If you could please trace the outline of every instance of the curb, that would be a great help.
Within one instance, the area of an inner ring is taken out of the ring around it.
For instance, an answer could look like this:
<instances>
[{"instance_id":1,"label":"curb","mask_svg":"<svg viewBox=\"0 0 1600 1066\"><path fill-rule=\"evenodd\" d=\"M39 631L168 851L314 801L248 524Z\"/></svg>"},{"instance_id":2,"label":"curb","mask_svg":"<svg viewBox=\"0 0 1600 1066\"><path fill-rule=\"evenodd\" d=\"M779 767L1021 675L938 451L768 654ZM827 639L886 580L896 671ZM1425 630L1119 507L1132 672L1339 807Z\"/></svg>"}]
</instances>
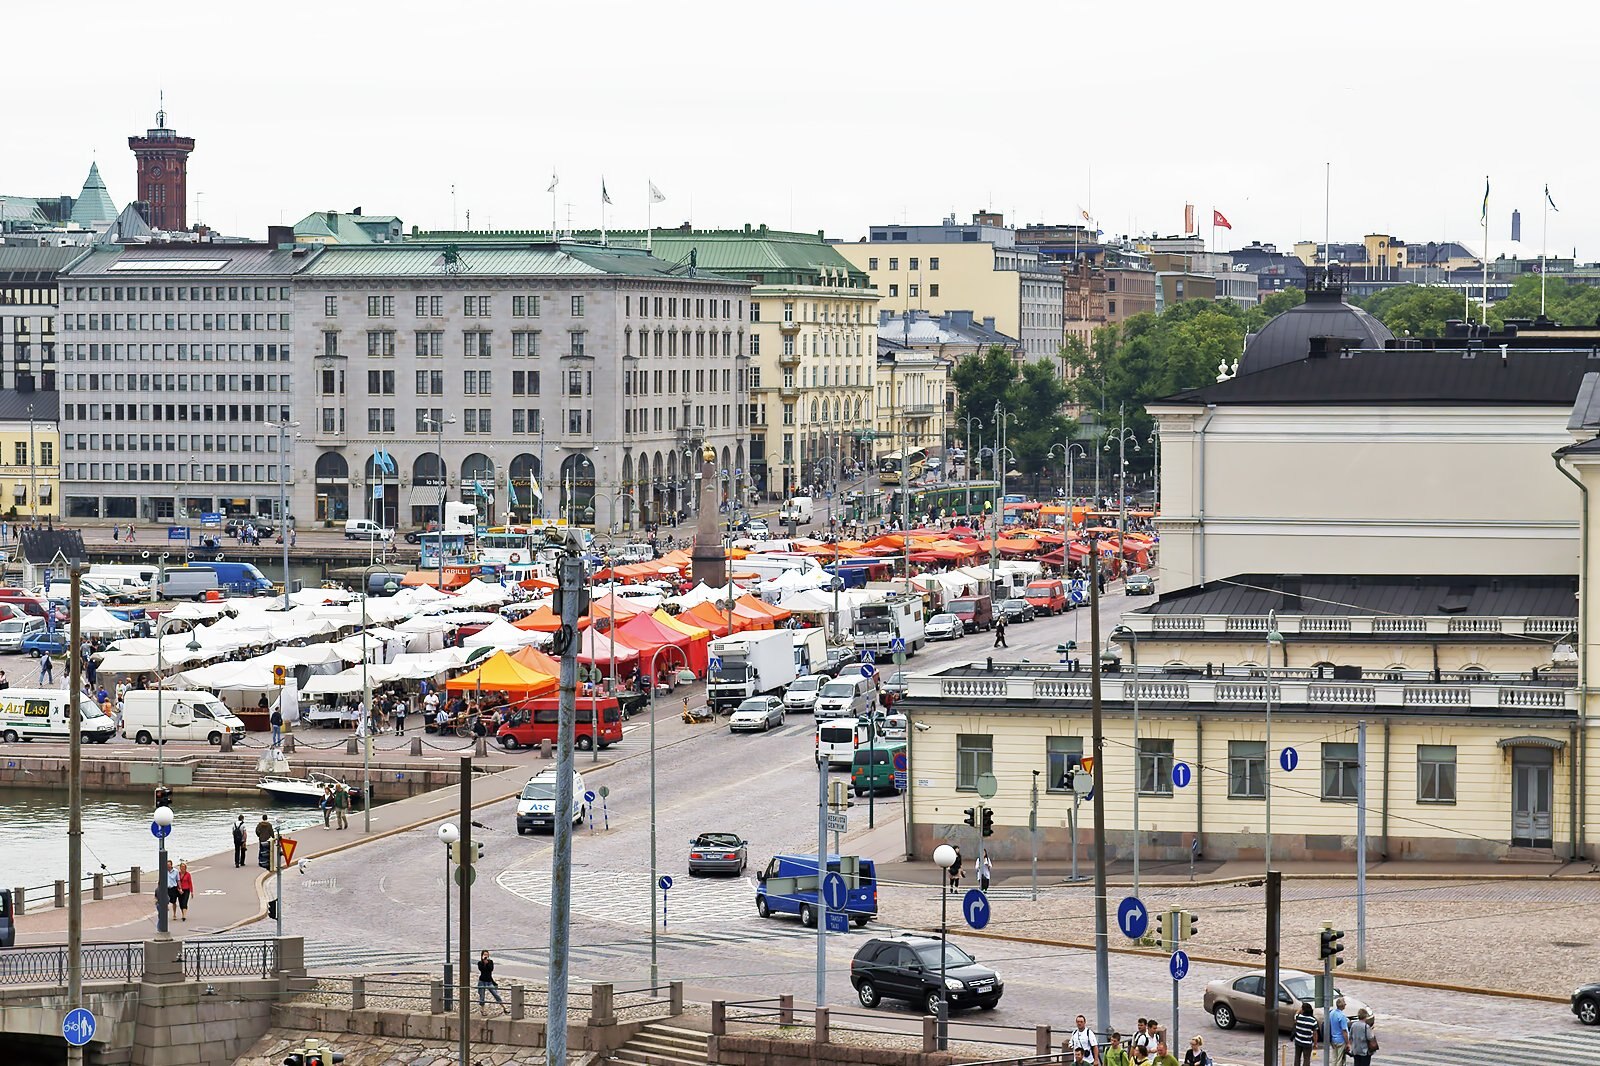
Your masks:
<instances>
[{"instance_id":1,"label":"curb","mask_svg":"<svg viewBox=\"0 0 1600 1066\"><path fill-rule=\"evenodd\" d=\"M1559 1004L1570 1004L1570 997L1565 997L1485 987L1471 987L1453 984L1389 976L1369 972L1357 973L1346 972L1344 976L1350 979L1430 990ZM1065 947L1092 952L1096 947L1093 943L1053 940L968 930L963 935L978 938L1039 946ZM1166 953L1148 949L1113 946L1108 949L1115 953L1157 959L1163 958ZM1238 966L1238 960L1190 953L1191 960L1226 966ZM918 931L936 935L940 932L937 928L923 928Z\"/></svg>"}]
</instances>

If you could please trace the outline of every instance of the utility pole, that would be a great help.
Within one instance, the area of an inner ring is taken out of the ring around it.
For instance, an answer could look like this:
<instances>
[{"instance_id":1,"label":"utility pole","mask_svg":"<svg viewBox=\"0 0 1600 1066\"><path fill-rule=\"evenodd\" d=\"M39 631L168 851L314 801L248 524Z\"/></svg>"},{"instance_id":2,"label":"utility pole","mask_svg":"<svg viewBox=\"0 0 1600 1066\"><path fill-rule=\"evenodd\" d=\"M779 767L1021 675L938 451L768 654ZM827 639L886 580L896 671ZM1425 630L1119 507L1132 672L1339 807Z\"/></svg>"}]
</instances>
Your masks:
<instances>
[{"instance_id":1,"label":"utility pole","mask_svg":"<svg viewBox=\"0 0 1600 1066\"><path fill-rule=\"evenodd\" d=\"M551 1066L565 1066L568 1057L567 1038L572 847L573 784L578 640L578 620L583 611L585 577L583 560L569 541L568 553L560 559L558 576L562 627L559 633L561 656L554 836L548 995L547 1063Z\"/></svg>"},{"instance_id":2,"label":"utility pole","mask_svg":"<svg viewBox=\"0 0 1600 1066\"><path fill-rule=\"evenodd\" d=\"M1265 953L1263 1066L1278 1066L1278 1050L1279 1036L1277 1006L1277 995L1280 979L1281 885L1281 872L1269 870L1266 875L1266 944Z\"/></svg>"},{"instance_id":3,"label":"utility pole","mask_svg":"<svg viewBox=\"0 0 1600 1066\"><path fill-rule=\"evenodd\" d=\"M1367 723L1363 719L1358 725L1357 854L1357 919L1356 942L1356 969L1363 972L1366 968L1366 914L1367 874L1366 783Z\"/></svg>"},{"instance_id":4,"label":"utility pole","mask_svg":"<svg viewBox=\"0 0 1600 1066\"><path fill-rule=\"evenodd\" d=\"M76 560L70 564L71 608L69 638L69 695L67 701L67 715L69 723L69 808L68 847L69 869L68 957L68 1011L76 1010L82 1002L82 848L81 717L80 713L82 658L79 647L81 606L80 593L82 566ZM81 1066L83 1059L82 1045L69 1045L67 1059L70 1066ZM166 879L165 869L157 870L157 878Z\"/></svg>"},{"instance_id":5,"label":"utility pole","mask_svg":"<svg viewBox=\"0 0 1600 1066\"><path fill-rule=\"evenodd\" d=\"M1098 544L1092 543L1090 553L1091 671L1092 743L1094 788L1092 801L1095 821L1094 872L1095 886L1096 1033L1106 1033L1111 1027L1107 890L1104 802L1104 748L1102 684L1100 661L1099 562Z\"/></svg>"},{"instance_id":6,"label":"utility pole","mask_svg":"<svg viewBox=\"0 0 1600 1066\"><path fill-rule=\"evenodd\" d=\"M471 1063L469 1034L470 1006L468 993L471 962L471 892L476 870L471 818L472 804L472 755L460 756L459 783L460 861L457 866L460 876L458 967L460 984L458 990L459 1061L463 1064Z\"/></svg>"}]
</instances>

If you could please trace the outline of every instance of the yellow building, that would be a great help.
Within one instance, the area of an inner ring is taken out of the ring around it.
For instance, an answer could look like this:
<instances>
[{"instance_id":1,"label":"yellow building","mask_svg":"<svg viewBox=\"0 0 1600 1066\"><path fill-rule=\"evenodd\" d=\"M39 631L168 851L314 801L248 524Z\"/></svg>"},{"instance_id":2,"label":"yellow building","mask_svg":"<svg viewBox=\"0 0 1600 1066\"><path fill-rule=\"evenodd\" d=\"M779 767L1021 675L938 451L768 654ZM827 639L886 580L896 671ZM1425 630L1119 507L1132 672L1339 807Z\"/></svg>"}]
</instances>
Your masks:
<instances>
[{"instance_id":1,"label":"yellow building","mask_svg":"<svg viewBox=\"0 0 1600 1066\"><path fill-rule=\"evenodd\" d=\"M60 439L57 420L57 393L22 394L7 392L0 394L0 495L0 514L12 519L60 517ZM27 410L30 404L35 408L31 422Z\"/></svg>"}]
</instances>

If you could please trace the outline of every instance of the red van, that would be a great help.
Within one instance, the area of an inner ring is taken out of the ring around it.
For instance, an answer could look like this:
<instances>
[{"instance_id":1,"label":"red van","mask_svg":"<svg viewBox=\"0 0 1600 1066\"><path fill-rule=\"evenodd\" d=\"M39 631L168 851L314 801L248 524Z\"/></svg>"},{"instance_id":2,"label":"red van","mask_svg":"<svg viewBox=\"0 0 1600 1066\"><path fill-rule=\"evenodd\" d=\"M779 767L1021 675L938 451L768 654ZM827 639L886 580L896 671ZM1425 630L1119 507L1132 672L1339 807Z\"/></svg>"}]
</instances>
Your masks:
<instances>
[{"instance_id":1,"label":"red van","mask_svg":"<svg viewBox=\"0 0 1600 1066\"><path fill-rule=\"evenodd\" d=\"M1022 597L1041 614L1052 615L1064 612L1068 609L1069 600L1064 583L1057 579L1045 579L1028 583Z\"/></svg>"},{"instance_id":2,"label":"red van","mask_svg":"<svg viewBox=\"0 0 1600 1066\"><path fill-rule=\"evenodd\" d=\"M547 697L518 702L512 706L497 735L498 741L505 750L537 747L546 739L556 746L559 717L559 697ZM589 751L595 746L595 711L600 713L599 747L603 749L621 741L623 737L621 709L615 696L592 699L580 696L577 700L574 743L578 750Z\"/></svg>"}]
</instances>

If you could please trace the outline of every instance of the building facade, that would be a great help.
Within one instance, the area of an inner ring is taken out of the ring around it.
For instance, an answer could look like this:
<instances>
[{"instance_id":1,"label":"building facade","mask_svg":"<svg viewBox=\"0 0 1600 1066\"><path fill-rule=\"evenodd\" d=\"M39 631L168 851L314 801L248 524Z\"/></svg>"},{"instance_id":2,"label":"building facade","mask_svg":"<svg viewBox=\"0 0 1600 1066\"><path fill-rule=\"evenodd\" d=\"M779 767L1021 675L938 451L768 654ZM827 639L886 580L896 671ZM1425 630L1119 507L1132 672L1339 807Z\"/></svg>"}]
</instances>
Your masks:
<instances>
[{"instance_id":1,"label":"building facade","mask_svg":"<svg viewBox=\"0 0 1600 1066\"><path fill-rule=\"evenodd\" d=\"M186 243L95 247L60 274L61 472L67 518L161 522L212 511L264 515L276 512L279 475L277 423L290 417L294 364L293 277L315 252L291 245Z\"/></svg>"},{"instance_id":2,"label":"building facade","mask_svg":"<svg viewBox=\"0 0 1600 1066\"><path fill-rule=\"evenodd\" d=\"M83 253L72 247L5 247L0 247L0 512L23 518L60 515L60 460L58 370L60 355L57 328L59 317L58 273Z\"/></svg>"},{"instance_id":3,"label":"building facade","mask_svg":"<svg viewBox=\"0 0 1600 1066\"><path fill-rule=\"evenodd\" d=\"M294 312L304 371L295 380L294 404L300 423L293 492L295 513L325 525L363 516L406 528L438 518L441 496L474 504L487 525L547 516L621 532L689 507L701 447L717 453L722 500L740 493L738 472L748 468L749 359L746 347L749 285L713 275L693 275L640 250L582 244L480 241L466 246L421 243L326 246L296 278Z\"/></svg>"},{"instance_id":4,"label":"building facade","mask_svg":"<svg viewBox=\"0 0 1600 1066\"><path fill-rule=\"evenodd\" d=\"M155 127L148 129L143 136L130 136L127 143L136 155L138 199L149 207L147 216L152 226L159 230L179 232L187 230L187 162L196 145L195 138L181 136L166 125L165 109L158 111Z\"/></svg>"}]
</instances>

